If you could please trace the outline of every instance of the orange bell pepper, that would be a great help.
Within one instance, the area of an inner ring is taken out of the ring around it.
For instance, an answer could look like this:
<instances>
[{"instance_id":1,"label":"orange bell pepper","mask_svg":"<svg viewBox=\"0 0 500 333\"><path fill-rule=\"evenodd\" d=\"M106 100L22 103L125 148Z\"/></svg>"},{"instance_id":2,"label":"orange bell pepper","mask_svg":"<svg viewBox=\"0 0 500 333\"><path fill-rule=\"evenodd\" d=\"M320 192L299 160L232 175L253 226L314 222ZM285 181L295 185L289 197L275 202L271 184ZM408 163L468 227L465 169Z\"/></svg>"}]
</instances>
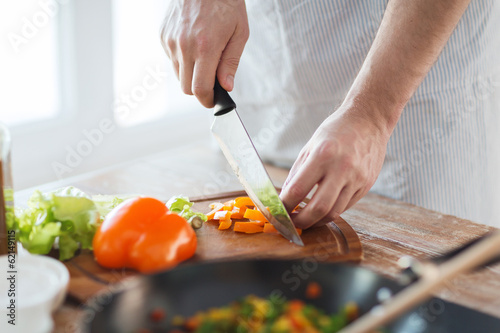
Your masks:
<instances>
[{"instance_id":1,"label":"orange bell pepper","mask_svg":"<svg viewBox=\"0 0 500 333\"><path fill-rule=\"evenodd\" d=\"M231 217L231 213L230 211L222 210L215 213L213 219L216 220L229 220Z\"/></svg>"},{"instance_id":2,"label":"orange bell pepper","mask_svg":"<svg viewBox=\"0 0 500 333\"><path fill-rule=\"evenodd\" d=\"M266 233L274 233L279 234L279 232L271 223L267 222L264 225L263 232ZM301 235L302 233L302 229L298 228L296 228L298 234Z\"/></svg>"},{"instance_id":3,"label":"orange bell pepper","mask_svg":"<svg viewBox=\"0 0 500 333\"><path fill-rule=\"evenodd\" d=\"M232 220L230 219L226 220L220 220L218 228L220 230L225 230L230 228L232 224Z\"/></svg>"},{"instance_id":4,"label":"orange bell pepper","mask_svg":"<svg viewBox=\"0 0 500 333\"><path fill-rule=\"evenodd\" d=\"M263 232L266 233L274 233L279 234L279 232L271 223L267 222L264 225Z\"/></svg>"},{"instance_id":5,"label":"orange bell pepper","mask_svg":"<svg viewBox=\"0 0 500 333\"><path fill-rule=\"evenodd\" d=\"M261 222L235 222L233 230L236 232L253 233L259 233L263 232L263 223Z\"/></svg>"},{"instance_id":6,"label":"orange bell pepper","mask_svg":"<svg viewBox=\"0 0 500 333\"><path fill-rule=\"evenodd\" d=\"M224 205L222 203L216 202L209 205L211 206L209 206L212 210L208 213L206 214L207 218L207 221L214 219L214 217L215 213L223 209Z\"/></svg>"},{"instance_id":7,"label":"orange bell pepper","mask_svg":"<svg viewBox=\"0 0 500 333\"><path fill-rule=\"evenodd\" d=\"M233 210L235 201L234 200L230 200L223 203L223 210L231 211Z\"/></svg>"},{"instance_id":8,"label":"orange bell pepper","mask_svg":"<svg viewBox=\"0 0 500 333\"><path fill-rule=\"evenodd\" d=\"M243 217L248 219L253 220L264 222L268 222L268 221L264 215L259 210L255 209L246 209Z\"/></svg>"},{"instance_id":9,"label":"orange bell pepper","mask_svg":"<svg viewBox=\"0 0 500 333\"><path fill-rule=\"evenodd\" d=\"M127 200L119 205L110 212L95 234L93 241L94 257L100 265L110 268L132 268L144 273L155 272L171 268L194 255L197 245L197 240L195 232L185 219L175 213L170 212L164 203L154 198L140 197Z\"/></svg>"},{"instance_id":10,"label":"orange bell pepper","mask_svg":"<svg viewBox=\"0 0 500 333\"><path fill-rule=\"evenodd\" d=\"M234 199L235 204L234 205L234 206L239 207L244 207L242 206L251 207L255 207L255 205L251 199L247 196L245 197L238 197Z\"/></svg>"},{"instance_id":11,"label":"orange bell pepper","mask_svg":"<svg viewBox=\"0 0 500 333\"><path fill-rule=\"evenodd\" d=\"M247 208L244 206L240 208L236 207L235 206L231 212L231 219L243 219L244 213L245 212Z\"/></svg>"}]
</instances>

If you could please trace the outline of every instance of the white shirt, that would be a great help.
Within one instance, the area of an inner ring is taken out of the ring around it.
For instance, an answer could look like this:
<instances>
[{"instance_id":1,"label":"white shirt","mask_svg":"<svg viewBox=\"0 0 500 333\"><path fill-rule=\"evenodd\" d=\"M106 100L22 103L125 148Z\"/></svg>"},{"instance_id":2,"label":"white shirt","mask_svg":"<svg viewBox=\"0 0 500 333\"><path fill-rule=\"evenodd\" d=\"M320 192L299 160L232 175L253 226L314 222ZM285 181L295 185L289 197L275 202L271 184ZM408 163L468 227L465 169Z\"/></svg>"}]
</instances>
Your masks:
<instances>
[{"instance_id":1,"label":"white shirt","mask_svg":"<svg viewBox=\"0 0 500 333\"><path fill-rule=\"evenodd\" d=\"M384 165L372 191L393 198L449 214L500 227L500 2L492 0L474 0L469 6L439 58L405 108L390 140ZM378 0L349 1L305 0L246 0L250 29L250 37L240 63L233 95L243 120L262 158L279 165L291 167L301 149L322 121L340 105L362 64L380 24L387 2Z\"/></svg>"}]
</instances>

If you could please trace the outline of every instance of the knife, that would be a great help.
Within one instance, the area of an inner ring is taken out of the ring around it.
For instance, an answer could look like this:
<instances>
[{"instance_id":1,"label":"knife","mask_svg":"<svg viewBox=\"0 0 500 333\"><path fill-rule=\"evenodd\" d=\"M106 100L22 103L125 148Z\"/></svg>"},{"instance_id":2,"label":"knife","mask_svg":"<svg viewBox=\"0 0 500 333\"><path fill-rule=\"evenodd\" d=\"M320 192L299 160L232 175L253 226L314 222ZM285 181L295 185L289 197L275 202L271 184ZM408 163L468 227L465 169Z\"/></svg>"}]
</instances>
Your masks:
<instances>
[{"instance_id":1,"label":"knife","mask_svg":"<svg viewBox=\"0 0 500 333\"><path fill-rule=\"evenodd\" d=\"M289 215L284 206L244 126L236 110L236 105L226 90L221 87L216 78L214 89L214 119L211 130L227 160L250 198L267 219L285 238L298 245L304 246L303 242L293 224Z\"/></svg>"}]
</instances>

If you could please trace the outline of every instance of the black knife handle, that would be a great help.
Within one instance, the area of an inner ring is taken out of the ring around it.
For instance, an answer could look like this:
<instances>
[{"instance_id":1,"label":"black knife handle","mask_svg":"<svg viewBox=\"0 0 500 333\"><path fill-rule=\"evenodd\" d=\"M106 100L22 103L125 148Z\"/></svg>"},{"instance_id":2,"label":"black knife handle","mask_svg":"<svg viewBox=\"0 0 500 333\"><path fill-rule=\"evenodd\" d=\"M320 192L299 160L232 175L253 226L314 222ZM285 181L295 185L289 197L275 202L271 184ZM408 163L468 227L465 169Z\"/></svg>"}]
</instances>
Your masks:
<instances>
[{"instance_id":1,"label":"black knife handle","mask_svg":"<svg viewBox=\"0 0 500 333\"><path fill-rule=\"evenodd\" d=\"M214 94L214 116L220 116L225 114L235 109L236 105L226 90L221 87L219 83L217 78L215 79Z\"/></svg>"}]
</instances>

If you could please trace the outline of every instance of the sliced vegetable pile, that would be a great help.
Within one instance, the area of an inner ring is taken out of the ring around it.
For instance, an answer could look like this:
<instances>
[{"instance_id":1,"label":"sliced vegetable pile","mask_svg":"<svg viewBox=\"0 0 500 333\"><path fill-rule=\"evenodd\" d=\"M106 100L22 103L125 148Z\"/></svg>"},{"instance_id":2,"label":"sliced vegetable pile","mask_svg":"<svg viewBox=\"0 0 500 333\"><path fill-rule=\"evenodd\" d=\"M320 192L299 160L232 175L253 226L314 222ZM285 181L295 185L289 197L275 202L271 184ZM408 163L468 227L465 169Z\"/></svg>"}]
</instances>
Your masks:
<instances>
[{"instance_id":1,"label":"sliced vegetable pile","mask_svg":"<svg viewBox=\"0 0 500 333\"><path fill-rule=\"evenodd\" d=\"M78 189L72 187L69 187L46 193L35 191L29 200L27 210L16 209L14 224L8 227L15 230L18 241L30 252L36 254L47 254L52 248L54 243L58 238L59 254L61 260L66 260L71 258L79 247L86 249L91 249L93 236L100 222L99 208L88 195Z\"/></svg>"},{"instance_id":2,"label":"sliced vegetable pile","mask_svg":"<svg viewBox=\"0 0 500 333\"><path fill-rule=\"evenodd\" d=\"M242 299L223 307L210 309L204 312L200 312L185 320L177 318L181 327L178 331L185 332L210 333L219 332L272 333L293 333L297 332L320 333L330 333L337 332L358 317L358 306L353 302L349 302L337 313L330 315L312 305L306 304L301 300L293 300L287 301L281 297L270 297L265 299L250 295Z\"/></svg>"},{"instance_id":3,"label":"sliced vegetable pile","mask_svg":"<svg viewBox=\"0 0 500 333\"><path fill-rule=\"evenodd\" d=\"M36 254L48 254L53 247L58 247L60 260L72 259L78 249L87 249L94 250L94 255L98 263L109 268L132 268L144 272L152 272L170 268L191 257L196 252L197 240L193 229L200 228L205 221L216 221L220 230L232 229L236 232L249 233L280 233L267 220L264 214L257 209L249 197L239 197L223 203L217 202L210 205L211 211L206 215L192 210L193 203L185 196L173 196L166 204L156 199L137 196L118 196L100 195L90 196L75 187L68 187L45 193L36 190L28 201L28 209L16 209L14 218L8 218L8 228L16 231L16 237L29 252Z\"/></svg>"},{"instance_id":4,"label":"sliced vegetable pile","mask_svg":"<svg viewBox=\"0 0 500 333\"><path fill-rule=\"evenodd\" d=\"M247 233L272 233L279 234L275 227L269 222L261 211L260 212L253 202L249 197L238 197L223 203L215 202L209 205L211 211L206 214L208 221L219 221L218 230L225 230L230 229L233 225L233 231ZM301 234L302 230L297 228L299 235ZM245 221L241 221L244 219L248 219Z\"/></svg>"}]
</instances>

